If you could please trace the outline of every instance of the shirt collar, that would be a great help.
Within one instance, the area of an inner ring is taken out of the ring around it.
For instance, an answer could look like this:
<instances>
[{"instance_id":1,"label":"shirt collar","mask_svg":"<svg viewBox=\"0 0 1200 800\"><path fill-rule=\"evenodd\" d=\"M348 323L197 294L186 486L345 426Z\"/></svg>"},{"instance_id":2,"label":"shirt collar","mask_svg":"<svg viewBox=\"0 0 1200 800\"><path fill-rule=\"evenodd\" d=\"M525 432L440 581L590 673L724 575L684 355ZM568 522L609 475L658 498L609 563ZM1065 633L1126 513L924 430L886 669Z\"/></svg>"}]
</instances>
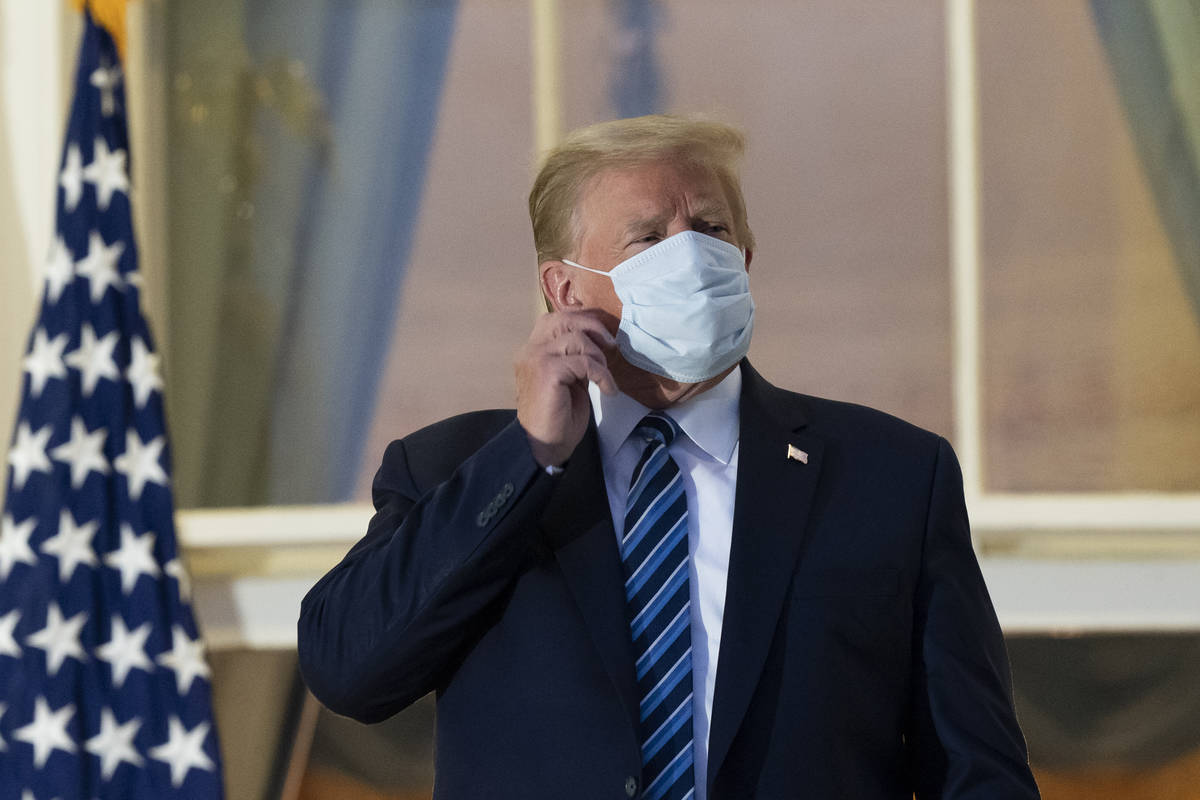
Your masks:
<instances>
[{"instance_id":1,"label":"shirt collar","mask_svg":"<svg viewBox=\"0 0 1200 800\"><path fill-rule=\"evenodd\" d=\"M680 404L664 410L678 424L688 438L713 458L723 464L728 464L739 438L739 410L742 379L740 364L718 384ZM604 395L594 383L588 386L596 423L602 458L610 460L633 431L639 421L652 410L623 393Z\"/></svg>"}]
</instances>

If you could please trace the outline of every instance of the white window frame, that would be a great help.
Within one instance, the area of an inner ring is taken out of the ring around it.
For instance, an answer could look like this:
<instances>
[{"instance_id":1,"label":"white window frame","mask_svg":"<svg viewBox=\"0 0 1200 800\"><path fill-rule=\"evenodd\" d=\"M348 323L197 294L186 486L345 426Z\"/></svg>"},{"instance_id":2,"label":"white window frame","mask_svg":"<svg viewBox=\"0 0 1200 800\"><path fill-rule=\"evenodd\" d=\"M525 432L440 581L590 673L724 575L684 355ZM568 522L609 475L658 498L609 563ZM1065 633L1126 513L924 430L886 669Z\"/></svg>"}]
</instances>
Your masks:
<instances>
[{"instance_id":1,"label":"white window frame","mask_svg":"<svg viewBox=\"0 0 1200 800\"><path fill-rule=\"evenodd\" d=\"M983 466L985 441L982 408L982 307L980 139L978 128L979 89L973 0L945 0L952 294L954 398L956 441L976 545L1002 623L1009 632L1200 630L1200 494L1136 493L1001 493L987 491Z\"/></svg>"},{"instance_id":2,"label":"white window frame","mask_svg":"<svg viewBox=\"0 0 1200 800\"><path fill-rule=\"evenodd\" d=\"M974 0L945 0L955 437L977 551L1002 624L1009 633L1200 630L1200 494L1110 493L1042 494L989 492L984 481L981 346L983 340L978 109ZM373 509L365 504L183 510L177 513L179 536L195 577L195 602L210 648L294 648L295 624L300 599L307 588L363 534ZM130 4L130 97L139 202L136 207L152 315L163 307L161 268L166 254L165 102L169 80L164 59L163 2ZM560 136L559 0L531 0L535 147L541 152Z\"/></svg>"}]
</instances>

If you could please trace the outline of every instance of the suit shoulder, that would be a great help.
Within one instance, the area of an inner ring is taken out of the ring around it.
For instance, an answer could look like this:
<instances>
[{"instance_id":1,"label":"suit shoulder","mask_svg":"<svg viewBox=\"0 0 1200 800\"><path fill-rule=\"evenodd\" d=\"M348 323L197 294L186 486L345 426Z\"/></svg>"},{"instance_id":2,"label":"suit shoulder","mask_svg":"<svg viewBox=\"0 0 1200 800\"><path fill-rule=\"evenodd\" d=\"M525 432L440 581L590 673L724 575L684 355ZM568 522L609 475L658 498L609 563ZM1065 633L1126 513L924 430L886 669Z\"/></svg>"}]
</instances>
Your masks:
<instances>
[{"instance_id":1,"label":"suit shoulder","mask_svg":"<svg viewBox=\"0 0 1200 800\"><path fill-rule=\"evenodd\" d=\"M794 392L775 385L766 380L747 364L743 370L744 396L753 398L763 409L783 420L809 426L814 433L831 440L851 445L860 444L875 446L888 443L898 448L936 451L943 440L940 436L893 415L864 405Z\"/></svg>"},{"instance_id":2,"label":"suit shoulder","mask_svg":"<svg viewBox=\"0 0 1200 800\"><path fill-rule=\"evenodd\" d=\"M870 443L877 445L888 443L899 448L913 448L926 451L937 449L943 437L889 413L861 404L806 395L797 395L808 412L812 423L826 433L850 442Z\"/></svg>"},{"instance_id":3,"label":"suit shoulder","mask_svg":"<svg viewBox=\"0 0 1200 800\"><path fill-rule=\"evenodd\" d=\"M957 458L948 442L941 436L891 414L859 404L804 395L803 400L808 413L811 429L825 442L826 465L838 464L850 470L856 481L865 485L875 483L892 487L896 490L907 484L914 493L923 494L930 488L928 483L944 466L957 474Z\"/></svg>"},{"instance_id":4,"label":"suit shoulder","mask_svg":"<svg viewBox=\"0 0 1200 800\"><path fill-rule=\"evenodd\" d=\"M431 447L446 447L458 443L482 445L515 419L515 409L490 409L459 414L428 425L411 433L399 440L410 450Z\"/></svg>"},{"instance_id":5,"label":"suit shoulder","mask_svg":"<svg viewBox=\"0 0 1200 800\"><path fill-rule=\"evenodd\" d=\"M375 489L408 485L410 480L416 491L445 479L462 463L489 441L514 422L516 414L513 409L491 409L460 414L426 426L390 443L385 450L374 484Z\"/></svg>"}]
</instances>

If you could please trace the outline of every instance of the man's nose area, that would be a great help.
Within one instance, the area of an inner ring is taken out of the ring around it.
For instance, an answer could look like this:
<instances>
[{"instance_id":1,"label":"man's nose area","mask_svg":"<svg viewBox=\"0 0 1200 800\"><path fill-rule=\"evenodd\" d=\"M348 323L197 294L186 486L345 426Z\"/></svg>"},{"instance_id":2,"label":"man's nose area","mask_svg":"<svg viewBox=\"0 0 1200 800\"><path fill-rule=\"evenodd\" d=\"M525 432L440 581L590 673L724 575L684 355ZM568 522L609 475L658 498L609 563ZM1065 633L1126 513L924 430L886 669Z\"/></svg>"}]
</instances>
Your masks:
<instances>
[{"instance_id":1,"label":"man's nose area","mask_svg":"<svg viewBox=\"0 0 1200 800\"><path fill-rule=\"evenodd\" d=\"M694 219L681 208L672 218L668 224L666 232L667 237L673 236L682 232L693 230Z\"/></svg>"}]
</instances>

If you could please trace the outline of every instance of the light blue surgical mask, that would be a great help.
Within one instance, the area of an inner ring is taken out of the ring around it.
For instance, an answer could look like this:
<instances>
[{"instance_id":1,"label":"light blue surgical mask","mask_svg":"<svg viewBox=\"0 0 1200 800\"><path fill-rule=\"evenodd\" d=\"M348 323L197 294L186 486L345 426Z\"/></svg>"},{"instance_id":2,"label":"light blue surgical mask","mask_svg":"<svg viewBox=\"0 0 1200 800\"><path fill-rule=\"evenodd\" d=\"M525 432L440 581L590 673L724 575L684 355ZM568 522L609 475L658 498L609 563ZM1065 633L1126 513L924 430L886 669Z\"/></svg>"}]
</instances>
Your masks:
<instances>
[{"instance_id":1,"label":"light blue surgical mask","mask_svg":"<svg viewBox=\"0 0 1200 800\"><path fill-rule=\"evenodd\" d=\"M754 304L750 294L744 254L738 247L703 233L687 231L671 236L604 272L564 259L565 264L610 278L623 307L617 335L618 349L629 363L651 373L685 383L694 383L710 379L740 361L748 351L753 328Z\"/></svg>"}]
</instances>

